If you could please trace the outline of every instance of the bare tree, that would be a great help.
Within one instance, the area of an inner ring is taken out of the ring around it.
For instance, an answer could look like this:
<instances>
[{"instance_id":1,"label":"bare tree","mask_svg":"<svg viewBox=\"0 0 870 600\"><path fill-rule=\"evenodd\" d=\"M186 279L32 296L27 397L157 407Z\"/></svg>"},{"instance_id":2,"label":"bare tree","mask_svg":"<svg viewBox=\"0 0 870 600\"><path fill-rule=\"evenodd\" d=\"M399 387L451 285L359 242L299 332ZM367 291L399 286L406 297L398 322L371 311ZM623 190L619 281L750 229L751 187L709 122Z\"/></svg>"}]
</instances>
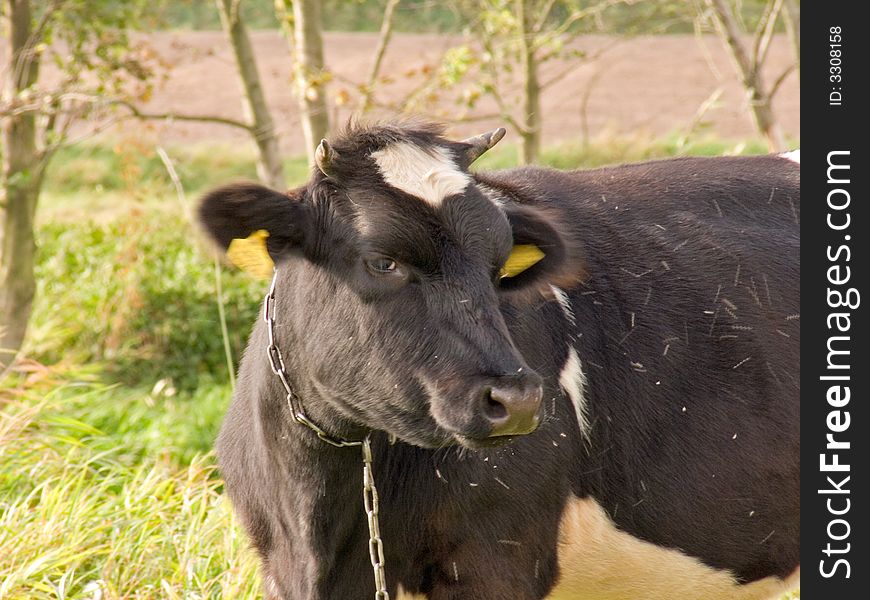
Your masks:
<instances>
[{"instance_id":1,"label":"bare tree","mask_svg":"<svg viewBox=\"0 0 870 600\"><path fill-rule=\"evenodd\" d=\"M248 34L241 17L239 8L240 0L216 0L223 28L232 46L238 73L244 90L243 105L247 117L251 122L252 131L258 150L257 170L261 180L276 189L286 188L278 136L268 107L257 67L255 55Z\"/></svg>"},{"instance_id":2,"label":"bare tree","mask_svg":"<svg viewBox=\"0 0 870 600\"><path fill-rule=\"evenodd\" d=\"M309 163L314 165L314 152L321 139L325 137L329 130L329 117L327 103L326 85L330 79L330 73L325 69L322 36L321 0L275 0L276 13L291 44L294 58L294 79L299 102L302 127Z\"/></svg>"},{"instance_id":3,"label":"bare tree","mask_svg":"<svg viewBox=\"0 0 870 600\"><path fill-rule=\"evenodd\" d=\"M741 28L739 22L727 0L705 0L712 11L718 31L729 51L742 85L746 92L753 121L758 132L766 141L771 152L786 150L785 140L772 107L772 99L782 82L793 66L781 74L770 88L765 85L761 72L768 54L775 28L776 21L782 9L783 0L768 0L751 41L751 47L747 46L745 33Z\"/></svg>"}]
</instances>

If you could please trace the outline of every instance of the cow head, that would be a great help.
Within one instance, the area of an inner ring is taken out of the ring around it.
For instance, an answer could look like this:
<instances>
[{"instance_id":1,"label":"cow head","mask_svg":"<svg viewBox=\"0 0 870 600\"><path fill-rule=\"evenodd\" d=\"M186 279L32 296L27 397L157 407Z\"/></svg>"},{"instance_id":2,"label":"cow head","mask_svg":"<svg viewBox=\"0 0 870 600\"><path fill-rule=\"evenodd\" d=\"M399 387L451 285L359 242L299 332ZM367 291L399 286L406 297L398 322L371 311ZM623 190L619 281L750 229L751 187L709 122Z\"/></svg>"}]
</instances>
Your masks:
<instances>
[{"instance_id":1,"label":"cow head","mask_svg":"<svg viewBox=\"0 0 870 600\"><path fill-rule=\"evenodd\" d=\"M444 139L438 127L417 125L355 128L317 148L317 168L307 186L283 194L255 184L236 184L214 190L203 199L199 212L205 228L223 249L257 231L277 268L278 339L285 356L292 355L292 369L303 403L323 402L349 420L364 427L386 431L410 443L431 448L456 443L472 447L490 445L534 430L538 425L542 391L541 378L529 368L518 351L505 324L501 304L529 297L529 291L548 288L548 278L559 270L566 257L565 242L545 214L532 207L495 200L478 185L467 166L505 134L503 129L458 143Z\"/></svg>"}]
</instances>

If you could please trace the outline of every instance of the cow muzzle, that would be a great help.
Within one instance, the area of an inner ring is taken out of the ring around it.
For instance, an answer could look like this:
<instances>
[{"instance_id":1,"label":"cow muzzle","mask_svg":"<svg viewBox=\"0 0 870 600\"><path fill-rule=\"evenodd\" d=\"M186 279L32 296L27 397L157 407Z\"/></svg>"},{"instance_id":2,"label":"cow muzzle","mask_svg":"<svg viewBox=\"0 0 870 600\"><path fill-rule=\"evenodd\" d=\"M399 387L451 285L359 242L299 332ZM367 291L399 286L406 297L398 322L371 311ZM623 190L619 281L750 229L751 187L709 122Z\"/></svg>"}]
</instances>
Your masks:
<instances>
[{"instance_id":1,"label":"cow muzzle","mask_svg":"<svg viewBox=\"0 0 870 600\"><path fill-rule=\"evenodd\" d=\"M478 395L480 413L490 427L488 437L490 438L528 434L536 430L540 421L540 409L543 390L540 377L535 374L530 374L523 376L514 376L494 378L482 385Z\"/></svg>"}]
</instances>

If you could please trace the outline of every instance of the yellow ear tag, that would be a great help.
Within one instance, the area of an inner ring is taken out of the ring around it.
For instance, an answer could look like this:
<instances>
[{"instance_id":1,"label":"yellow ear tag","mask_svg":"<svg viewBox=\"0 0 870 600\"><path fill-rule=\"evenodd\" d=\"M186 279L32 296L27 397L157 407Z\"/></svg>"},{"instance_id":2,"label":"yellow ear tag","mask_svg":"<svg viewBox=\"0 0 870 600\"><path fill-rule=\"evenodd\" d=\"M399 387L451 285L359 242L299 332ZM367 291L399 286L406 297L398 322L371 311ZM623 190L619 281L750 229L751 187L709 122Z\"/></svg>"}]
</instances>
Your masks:
<instances>
[{"instance_id":1,"label":"yellow ear tag","mask_svg":"<svg viewBox=\"0 0 870 600\"><path fill-rule=\"evenodd\" d=\"M257 230L244 239L233 239L226 252L227 256L231 262L241 269L259 278L268 278L273 274L274 264L267 250L266 239L270 236L267 230Z\"/></svg>"},{"instance_id":2,"label":"yellow ear tag","mask_svg":"<svg viewBox=\"0 0 870 600\"><path fill-rule=\"evenodd\" d=\"M510 277L514 277L518 275L543 259L545 255L536 245L515 245L500 273L500 278Z\"/></svg>"}]
</instances>

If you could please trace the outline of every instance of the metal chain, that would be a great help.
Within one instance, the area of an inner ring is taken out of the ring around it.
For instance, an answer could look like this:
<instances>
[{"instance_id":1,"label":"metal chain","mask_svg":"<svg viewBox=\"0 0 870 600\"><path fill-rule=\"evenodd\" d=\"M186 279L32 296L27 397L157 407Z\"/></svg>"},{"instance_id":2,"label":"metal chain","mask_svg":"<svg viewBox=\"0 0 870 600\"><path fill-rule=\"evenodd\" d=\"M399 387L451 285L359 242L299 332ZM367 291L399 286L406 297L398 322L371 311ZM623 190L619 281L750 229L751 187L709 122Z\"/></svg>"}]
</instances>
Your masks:
<instances>
[{"instance_id":1,"label":"metal chain","mask_svg":"<svg viewBox=\"0 0 870 600\"><path fill-rule=\"evenodd\" d=\"M264 320L267 325L268 337L267 354L271 369L281 382L286 393L286 399L294 421L311 429L321 441L336 447L350 447L359 446L362 452L363 462L363 497L369 532L369 551L374 577L376 590L374 596L375 600L389 600L384 569L384 555L383 544L380 534L378 513L379 507L372 466L373 462L369 434L361 441L348 440L330 435L318 425L307 417L300 401L294 393L289 383L282 354L276 343L275 336L275 290L277 278L276 268L268 291L264 299Z\"/></svg>"},{"instance_id":2,"label":"metal chain","mask_svg":"<svg viewBox=\"0 0 870 600\"><path fill-rule=\"evenodd\" d=\"M296 422L313 430L321 440L336 447L362 446L363 441L352 441L332 436L307 417L300 402L294 393L289 383L282 354L276 343L275 336L275 289L277 278L277 269L264 300L264 320L267 324L268 336L267 353L272 371L280 380L286 393L286 399L290 408L292 417Z\"/></svg>"},{"instance_id":3,"label":"metal chain","mask_svg":"<svg viewBox=\"0 0 870 600\"><path fill-rule=\"evenodd\" d=\"M375 485L372 464L373 465L369 434L362 441L363 469L363 490L364 506L367 517L369 532L369 553L374 575L376 591L374 596L376 600L389 600L389 595L386 589L386 581L384 567L385 562L383 544L380 533L379 522L379 506L378 495Z\"/></svg>"}]
</instances>

